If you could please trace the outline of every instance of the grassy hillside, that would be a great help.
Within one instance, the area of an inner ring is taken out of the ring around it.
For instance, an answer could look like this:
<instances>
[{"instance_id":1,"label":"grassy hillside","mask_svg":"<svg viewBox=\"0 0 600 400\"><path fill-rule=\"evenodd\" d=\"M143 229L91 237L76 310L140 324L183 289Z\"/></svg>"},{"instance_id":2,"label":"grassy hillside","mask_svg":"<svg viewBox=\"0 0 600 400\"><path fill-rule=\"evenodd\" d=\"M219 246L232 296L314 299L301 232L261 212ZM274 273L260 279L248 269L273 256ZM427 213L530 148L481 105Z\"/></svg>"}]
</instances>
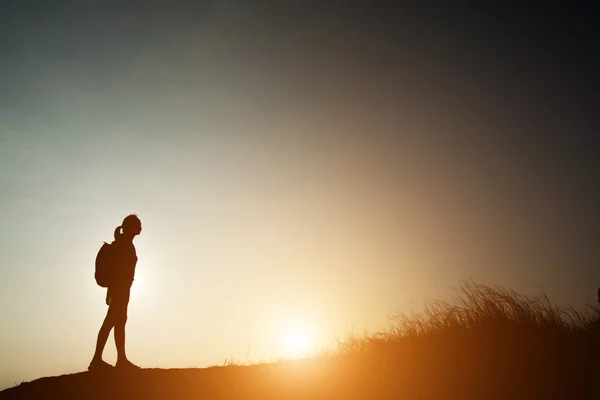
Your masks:
<instances>
[{"instance_id":1,"label":"grassy hillside","mask_svg":"<svg viewBox=\"0 0 600 400\"><path fill-rule=\"evenodd\" d=\"M338 347L310 360L246 366L233 365L200 369L147 369L130 373L113 372L102 375L83 373L41 379L0 392L0 398L113 399L180 398L265 399L373 399L383 398L432 399L600 399L599 337L595 330L598 310L592 308L582 311L555 307L544 297L527 297L511 291L469 283L457 290L461 300L452 304L435 302L424 307L422 313L398 316L389 331L362 337L352 336L339 343Z\"/></svg>"}]
</instances>

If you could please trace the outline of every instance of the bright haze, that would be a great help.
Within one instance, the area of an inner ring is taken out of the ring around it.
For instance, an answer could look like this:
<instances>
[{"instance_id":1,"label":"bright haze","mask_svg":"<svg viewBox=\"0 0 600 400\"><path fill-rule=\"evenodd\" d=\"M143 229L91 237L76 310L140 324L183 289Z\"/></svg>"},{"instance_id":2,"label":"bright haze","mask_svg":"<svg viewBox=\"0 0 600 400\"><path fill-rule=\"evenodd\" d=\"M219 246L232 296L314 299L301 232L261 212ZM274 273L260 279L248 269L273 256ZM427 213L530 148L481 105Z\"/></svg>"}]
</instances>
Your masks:
<instances>
[{"instance_id":1,"label":"bright haze","mask_svg":"<svg viewBox=\"0 0 600 400\"><path fill-rule=\"evenodd\" d=\"M223 363L226 357L241 362L295 357L330 344L347 333L387 329L388 315L411 309L426 301L452 298L451 288L466 280L502 285L528 294L545 293L556 303L581 307L593 301L600 282L599 235L598 47L594 38L596 19L591 10L533 6L399 8L349 5L345 2L230 1L196 2L147 1L143 6L72 1L1 7L0 14L0 263L0 387L39 377L85 370L93 354L96 335L106 311L104 292L94 281L94 258L103 241L112 241L113 230L130 212L139 215L145 230L134 240L139 257L129 310L127 338L129 358L143 367L200 367ZM105 359L112 362L115 356L111 335Z\"/></svg>"}]
</instances>

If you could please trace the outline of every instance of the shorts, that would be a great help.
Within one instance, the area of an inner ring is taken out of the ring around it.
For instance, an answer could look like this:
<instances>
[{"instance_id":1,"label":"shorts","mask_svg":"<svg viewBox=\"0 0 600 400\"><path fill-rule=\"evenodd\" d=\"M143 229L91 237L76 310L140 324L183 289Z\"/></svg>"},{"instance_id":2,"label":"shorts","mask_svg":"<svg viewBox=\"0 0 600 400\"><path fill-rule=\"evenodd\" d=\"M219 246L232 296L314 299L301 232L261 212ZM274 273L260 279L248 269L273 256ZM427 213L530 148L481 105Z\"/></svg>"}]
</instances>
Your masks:
<instances>
[{"instance_id":1,"label":"shorts","mask_svg":"<svg viewBox=\"0 0 600 400\"><path fill-rule=\"evenodd\" d=\"M109 289L110 306L127 306L129 302L130 296L130 287L113 287Z\"/></svg>"}]
</instances>

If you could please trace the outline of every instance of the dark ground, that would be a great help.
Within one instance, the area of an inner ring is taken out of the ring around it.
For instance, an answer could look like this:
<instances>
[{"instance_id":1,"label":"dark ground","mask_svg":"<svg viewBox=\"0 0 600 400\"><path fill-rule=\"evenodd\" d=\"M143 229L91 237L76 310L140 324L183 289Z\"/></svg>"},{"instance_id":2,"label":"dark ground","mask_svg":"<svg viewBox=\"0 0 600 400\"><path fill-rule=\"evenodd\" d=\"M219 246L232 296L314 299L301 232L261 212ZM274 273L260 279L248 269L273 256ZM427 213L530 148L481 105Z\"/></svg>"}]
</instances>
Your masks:
<instances>
[{"instance_id":1,"label":"dark ground","mask_svg":"<svg viewBox=\"0 0 600 400\"><path fill-rule=\"evenodd\" d=\"M43 378L0 392L0 399L140 399L393 399L528 399L600 399L595 371L576 365L572 368L556 359L557 365L546 366L541 371L535 361L511 365L489 359L484 363L476 364L487 358L481 353L478 361L467 355L433 364L404 363L399 360L377 361L371 358L333 361L304 361L246 366L229 366L200 369L146 369L126 373L112 372L101 374L85 372L69 375ZM581 374L587 369L589 375Z\"/></svg>"}]
</instances>

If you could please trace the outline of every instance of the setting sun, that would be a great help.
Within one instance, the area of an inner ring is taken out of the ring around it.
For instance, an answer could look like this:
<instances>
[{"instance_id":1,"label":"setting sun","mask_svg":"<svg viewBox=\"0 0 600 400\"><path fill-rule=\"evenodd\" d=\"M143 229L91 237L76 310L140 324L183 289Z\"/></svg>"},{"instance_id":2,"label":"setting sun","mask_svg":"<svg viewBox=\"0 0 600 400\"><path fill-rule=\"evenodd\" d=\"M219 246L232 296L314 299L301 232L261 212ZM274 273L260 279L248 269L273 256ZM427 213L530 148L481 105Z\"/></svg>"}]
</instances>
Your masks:
<instances>
[{"instance_id":1,"label":"setting sun","mask_svg":"<svg viewBox=\"0 0 600 400\"><path fill-rule=\"evenodd\" d=\"M302 331L298 331L289 333L286 339L286 354L290 357L296 358L308 352L308 348L309 342L307 333Z\"/></svg>"},{"instance_id":2,"label":"setting sun","mask_svg":"<svg viewBox=\"0 0 600 400\"><path fill-rule=\"evenodd\" d=\"M289 326L283 333L283 348L285 357L294 359L309 355L315 344L314 342L314 338L310 330L307 326Z\"/></svg>"}]
</instances>

